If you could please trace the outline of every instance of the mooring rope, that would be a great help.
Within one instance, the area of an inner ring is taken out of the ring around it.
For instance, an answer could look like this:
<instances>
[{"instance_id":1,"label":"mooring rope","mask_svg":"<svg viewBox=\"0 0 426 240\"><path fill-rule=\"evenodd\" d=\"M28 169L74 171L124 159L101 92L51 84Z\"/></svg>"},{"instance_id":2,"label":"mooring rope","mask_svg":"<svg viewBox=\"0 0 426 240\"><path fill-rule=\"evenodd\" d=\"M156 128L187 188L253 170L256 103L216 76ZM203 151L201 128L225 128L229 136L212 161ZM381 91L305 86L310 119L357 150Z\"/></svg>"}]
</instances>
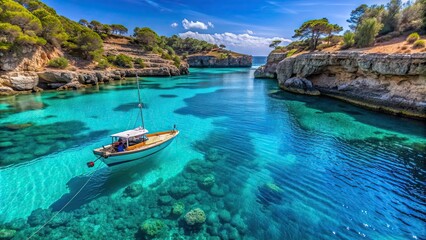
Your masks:
<instances>
[{"instance_id":1,"label":"mooring rope","mask_svg":"<svg viewBox=\"0 0 426 240\"><path fill-rule=\"evenodd\" d=\"M26 239L28 240L30 239L40 231L48 224L61 212L68 206L83 189L89 182L91 180L95 173L101 165L100 163L94 172L91 173L89 178L77 192L62 208L58 211L43 225L39 228ZM94 162L100 159L103 156L99 156Z\"/></svg>"}]
</instances>

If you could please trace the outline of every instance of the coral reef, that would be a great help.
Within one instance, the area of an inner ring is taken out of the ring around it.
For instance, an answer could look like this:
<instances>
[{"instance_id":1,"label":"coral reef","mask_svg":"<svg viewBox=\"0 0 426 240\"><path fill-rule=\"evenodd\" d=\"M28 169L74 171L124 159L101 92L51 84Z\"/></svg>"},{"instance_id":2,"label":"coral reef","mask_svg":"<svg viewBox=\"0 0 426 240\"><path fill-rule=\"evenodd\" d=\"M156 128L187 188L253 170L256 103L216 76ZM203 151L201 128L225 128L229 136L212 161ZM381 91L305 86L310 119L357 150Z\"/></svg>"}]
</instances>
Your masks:
<instances>
[{"instance_id":1,"label":"coral reef","mask_svg":"<svg viewBox=\"0 0 426 240\"><path fill-rule=\"evenodd\" d=\"M205 222L206 218L205 212L201 209L199 208L195 208L186 213L184 218L186 223L191 226L198 224L202 224Z\"/></svg>"},{"instance_id":2,"label":"coral reef","mask_svg":"<svg viewBox=\"0 0 426 240\"><path fill-rule=\"evenodd\" d=\"M141 231L148 236L151 237L158 235L164 230L165 226L165 225L161 220L157 219L149 219L145 221L144 221L140 227Z\"/></svg>"},{"instance_id":3,"label":"coral reef","mask_svg":"<svg viewBox=\"0 0 426 240\"><path fill-rule=\"evenodd\" d=\"M198 159L189 162L182 172L173 178L166 180L158 180L146 188L139 183L132 183L114 195L102 196L72 211L59 213L54 219L35 235L33 239L58 239L62 238L79 239L186 239L243 239L249 235L248 223L242 218L245 214L237 204L237 194L228 194L230 187L230 182L219 177L218 172L224 172L219 166L224 164L230 156L212 148L207 148L205 152L216 153L212 155L205 154L205 159ZM35 209L27 219L18 219L0 226L8 231L7 234L15 234L14 239L25 239L33 233L49 219L54 215L51 209ZM185 208L190 209L185 215ZM214 166L211 162L219 163Z\"/></svg>"}]
</instances>

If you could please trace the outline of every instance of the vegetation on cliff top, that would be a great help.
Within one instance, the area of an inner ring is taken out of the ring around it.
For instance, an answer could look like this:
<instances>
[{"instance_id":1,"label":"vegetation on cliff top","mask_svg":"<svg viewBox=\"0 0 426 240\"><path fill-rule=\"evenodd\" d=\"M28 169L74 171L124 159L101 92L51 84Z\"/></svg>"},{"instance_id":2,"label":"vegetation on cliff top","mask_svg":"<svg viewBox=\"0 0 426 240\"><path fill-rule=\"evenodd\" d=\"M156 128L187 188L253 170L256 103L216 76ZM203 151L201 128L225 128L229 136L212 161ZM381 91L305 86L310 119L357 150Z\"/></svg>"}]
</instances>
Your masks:
<instances>
[{"instance_id":1,"label":"vegetation on cliff top","mask_svg":"<svg viewBox=\"0 0 426 240\"><path fill-rule=\"evenodd\" d=\"M369 47L376 43L385 41L414 32L426 33L426 0L418 0L404 4L399 0L391 0L385 5L374 5L370 6L362 4L352 11L348 20L350 30L346 31L342 37L332 35L339 32L343 29L337 25L329 23L326 18L310 20L303 23L300 28L296 29L293 37L302 39L299 41L295 41L284 47L279 46L280 41L275 41L271 43L270 47L274 48L274 52L292 52L288 55L304 51L310 51L321 50L329 47L338 46L342 49L347 49L354 46L360 48ZM416 45L412 48L421 48L422 44L421 42ZM418 39L407 41L412 44Z\"/></svg>"},{"instance_id":2,"label":"vegetation on cliff top","mask_svg":"<svg viewBox=\"0 0 426 240\"><path fill-rule=\"evenodd\" d=\"M120 24L104 24L96 20L89 21L82 19L78 22L73 21L65 17L58 15L55 10L38 0L0 0L0 52L16 53L19 55L23 48L42 46L59 48L65 53L78 59L79 58L97 62L99 68L103 69L111 66L122 67L145 67L143 60L122 55L112 56L108 56L104 54L103 41L113 35L121 35L128 34L128 29L124 26ZM220 49L217 45L208 43L204 41L188 38L183 39L175 35L171 37L160 36L151 29L146 27L140 28L135 28L131 37L121 36L130 39L131 44L139 47L142 52L159 54L163 59L169 60L178 68L181 63L181 58L185 58L191 54L214 51L216 49ZM56 65L52 62L51 66Z\"/></svg>"}]
</instances>

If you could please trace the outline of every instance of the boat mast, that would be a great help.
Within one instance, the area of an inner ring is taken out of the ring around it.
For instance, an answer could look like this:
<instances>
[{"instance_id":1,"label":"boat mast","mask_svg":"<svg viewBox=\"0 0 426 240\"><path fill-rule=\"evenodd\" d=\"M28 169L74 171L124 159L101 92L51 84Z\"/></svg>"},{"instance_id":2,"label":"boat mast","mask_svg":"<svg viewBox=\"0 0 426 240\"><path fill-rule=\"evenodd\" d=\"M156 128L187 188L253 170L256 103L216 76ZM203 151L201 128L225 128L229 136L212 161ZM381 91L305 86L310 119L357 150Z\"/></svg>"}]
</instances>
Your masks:
<instances>
[{"instance_id":1,"label":"boat mast","mask_svg":"<svg viewBox=\"0 0 426 240\"><path fill-rule=\"evenodd\" d=\"M138 76L136 72L136 76L138 91L138 95L139 105L138 105L140 112L141 118L142 128L145 129L144 125L144 121L142 109L143 106L142 105L140 93L140 84L139 86Z\"/></svg>"}]
</instances>

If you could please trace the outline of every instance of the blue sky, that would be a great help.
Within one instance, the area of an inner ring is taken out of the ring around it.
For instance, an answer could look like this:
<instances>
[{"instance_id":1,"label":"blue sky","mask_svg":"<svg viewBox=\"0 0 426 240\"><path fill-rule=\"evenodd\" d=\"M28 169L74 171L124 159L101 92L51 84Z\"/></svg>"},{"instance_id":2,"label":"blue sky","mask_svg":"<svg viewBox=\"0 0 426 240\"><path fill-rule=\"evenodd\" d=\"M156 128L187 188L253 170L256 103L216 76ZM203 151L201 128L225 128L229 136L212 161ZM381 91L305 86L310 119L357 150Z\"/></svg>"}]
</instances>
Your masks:
<instances>
[{"instance_id":1,"label":"blue sky","mask_svg":"<svg viewBox=\"0 0 426 240\"><path fill-rule=\"evenodd\" d=\"M108 24L116 23L125 25L132 34L134 27L149 27L161 35L169 36L176 34L182 37L192 37L209 41L214 43L226 45L229 50L255 55L267 55L270 51L268 45L272 40L280 39L286 42L291 40L295 30L305 21L311 19L327 17L331 23L336 23L347 29L347 22L350 12L362 3L373 4L385 4L388 0L276 0L266 1L244 0L204 0L200 1L164 0L92 0L85 1L77 0L42 0L47 4L57 10L58 13L76 21L83 18L89 21L96 20Z\"/></svg>"}]
</instances>

